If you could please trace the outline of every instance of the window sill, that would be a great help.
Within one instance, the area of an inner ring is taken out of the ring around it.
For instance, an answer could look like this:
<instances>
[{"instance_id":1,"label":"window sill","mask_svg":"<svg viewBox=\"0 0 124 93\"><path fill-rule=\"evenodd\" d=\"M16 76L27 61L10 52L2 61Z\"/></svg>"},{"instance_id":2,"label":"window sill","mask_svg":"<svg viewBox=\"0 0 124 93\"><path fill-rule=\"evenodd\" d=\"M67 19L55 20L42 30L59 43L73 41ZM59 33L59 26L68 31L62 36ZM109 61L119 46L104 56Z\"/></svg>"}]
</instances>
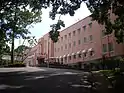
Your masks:
<instances>
[{"instance_id":1,"label":"window sill","mask_svg":"<svg viewBox=\"0 0 124 93\"><path fill-rule=\"evenodd\" d=\"M113 54L114 53L114 49L113 51L102 52L102 54L109 54L107 53Z\"/></svg>"},{"instance_id":2,"label":"window sill","mask_svg":"<svg viewBox=\"0 0 124 93\"><path fill-rule=\"evenodd\" d=\"M112 34L107 35L103 36L102 35L102 39L110 37L112 37Z\"/></svg>"}]
</instances>

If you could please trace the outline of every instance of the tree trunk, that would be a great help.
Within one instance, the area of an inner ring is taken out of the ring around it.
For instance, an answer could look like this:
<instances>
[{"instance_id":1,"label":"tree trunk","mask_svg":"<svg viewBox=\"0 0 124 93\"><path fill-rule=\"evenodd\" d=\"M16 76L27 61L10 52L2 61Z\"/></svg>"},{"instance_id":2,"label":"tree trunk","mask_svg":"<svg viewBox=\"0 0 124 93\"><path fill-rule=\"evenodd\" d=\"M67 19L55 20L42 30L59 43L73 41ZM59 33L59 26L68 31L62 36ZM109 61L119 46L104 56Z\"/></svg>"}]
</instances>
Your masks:
<instances>
[{"instance_id":1,"label":"tree trunk","mask_svg":"<svg viewBox=\"0 0 124 93\"><path fill-rule=\"evenodd\" d=\"M11 51L11 63L14 63L14 30L12 36L12 40Z\"/></svg>"}]
</instances>

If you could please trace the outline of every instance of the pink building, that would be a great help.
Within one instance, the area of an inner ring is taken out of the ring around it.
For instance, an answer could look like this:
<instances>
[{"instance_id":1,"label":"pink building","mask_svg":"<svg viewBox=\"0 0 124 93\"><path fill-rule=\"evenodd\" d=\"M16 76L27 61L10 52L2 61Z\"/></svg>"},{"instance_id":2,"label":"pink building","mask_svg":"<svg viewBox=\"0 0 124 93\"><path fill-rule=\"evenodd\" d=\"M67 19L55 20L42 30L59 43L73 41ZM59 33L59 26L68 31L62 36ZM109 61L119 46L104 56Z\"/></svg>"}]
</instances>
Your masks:
<instances>
[{"instance_id":1,"label":"pink building","mask_svg":"<svg viewBox=\"0 0 124 93\"><path fill-rule=\"evenodd\" d=\"M49 37L49 33L47 33L47 34L40 38L38 44L40 53L39 58L40 59L39 62L49 62L47 61L51 62L54 61L54 44L50 38ZM53 59L53 60L52 61L52 59Z\"/></svg>"},{"instance_id":2,"label":"pink building","mask_svg":"<svg viewBox=\"0 0 124 93\"><path fill-rule=\"evenodd\" d=\"M34 46L34 47L30 49L25 49L27 50L23 53L25 54L24 59L24 63L28 66L36 66L38 64L37 59L38 49L38 45Z\"/></svg>"},{"instance_id":3,"label":"pink building","mask_svg":"<svg viewBox=\"0 0 124 93\"><path fill-rule=\"evenodd\" d=\"M48 33L39 39L38 45L34 47L34 51L36 48L38 52L37 58L41 59L43 59L38 61L41 62L39 61L53 62L60 62L60 63L72 65L73 64L79 63L83 64L91 62L95 62L101 60L103 56L112 57L124 56L124 44L118 44L116 43L116 39L113 34L108 35L104 35L104 26L100 25L95 21L91 21L91 17L87 17L83 19L67 28L61 31L60 34L59 40L57 43L53 43L49 37L49 35ZM48 60L49 58L49 61ZM35 64L35 61L34 62Z\"/></svg>"}]
</instances>

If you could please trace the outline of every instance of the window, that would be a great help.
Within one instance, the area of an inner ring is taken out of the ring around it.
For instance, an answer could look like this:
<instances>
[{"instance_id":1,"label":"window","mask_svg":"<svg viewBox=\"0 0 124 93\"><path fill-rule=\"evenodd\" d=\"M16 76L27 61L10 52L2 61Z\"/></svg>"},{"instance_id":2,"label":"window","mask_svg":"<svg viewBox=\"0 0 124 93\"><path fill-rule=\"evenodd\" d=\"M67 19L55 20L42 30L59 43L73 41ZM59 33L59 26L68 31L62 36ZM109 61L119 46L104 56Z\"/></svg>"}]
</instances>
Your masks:
<instances>
[{"instance_id":1,"label":"window","mask_svg":"<svg viewBox=\"0 0 124 93\"><path fill-rule=\"evenodd\" d=\"M89 23L89 27L92 28L92 23Z\"/></svg>"},{"instance_id":2,"label":"window","mask_svg":"<svg viewBox=\"0 0 124 93\"><path fill-rule=\"evenodd\" d=\"M87 55L86 51L84 54L84 57L88 56Z\"/></svg>"},{"instance_id":3,"label":"window","mask_svg":"<svg viewBox=\"0 0 124 93\"><path fill-rule=\"evenodd\" d=\"M69 48L71 48L71 43L69 43Z\"/></svg>"},{"instance_id":4,"label":"window","mask_svg":"<svg viewBox=\"0 0 124 93\"><path fill-rule=\"evenodd\" d=\"M73 42L73 46L76 46L76 42L74 40Z\"/></svg>"},{"instance_id":5,"label":"window","mask_svg":"<svg viewBox=\"0 0 124 93\"><path fill-rule=\"evenodd\" d=\"M73 58L76 59L76 55L73 55Z\"/></svg>"},{"instance_id":6,"label":"window","mask_svg":"<svg viewBox=\"0 0 124 93\"><path fill-rule=\"evenodd\" d=\"M58 61L59 63L59 58L57 59Z\"/></svg>"},{"instance_id":7,"label":"window","mask_svg":"<svg viewBox=\"0 0 124 93\"><path fill-rule=\"evenodd\" d=\"M63 46L61 46L61 51L63 51Z\"/></svg>"},{"instance_id":8,"label":"window","mask_svg":"<svg viewBox=\"0 0 124 93\"><path fill-rule=\"evenodd\" d=\"M65 44L65 49L67 49L67 44Z\"/></svg>"},{"instance_id":9,"label":"window","mask_svg":"<svg viewBox=\"0 0 124 93\"><path fill-rule=\"evenodd\" d=\"M67 39L67 35L65 35L65 41Z\"/></svg>"},{"instance_id":10,"label":"window","mask_svg":"<svg viewBox=\"0 0 124 93\"><path fill-rule=\"evenodd\" d=\"M79 39L78 42L79 46L81 43L81 41Z\"/></svg>"},{"instance_id":11,"label":"window","mask_svg":"<svg viewBox=\"0 0 124 93\"><path fill-rule=\"evenodd\" d=\"M87 42L87 38L85 36L84 38L84 42L86 43Z\"/></svg>"},{"instance_id":12,"label":"window","mask_svg":"<svg viewBox=\"0 0 124 93\"><path fill-rule=\"evenodd\" d=\"M86 30L86 26L83 26L84 32Z\"/></svg>"},{"instance_id":13,"label":"window","mask_svg":"<svg viewBox=\"0 0 124 93\"><path fill-rule=\"evenodd\" d=\"M61 37L61 41L63 41L63 37Z\"/></svg>"},{"instance_id":14,"label":"window","mask_svg":"<svg viewBox=\"0 0 124 93\"><path fill-rule=\"evenodd\" d=\"M61 48L58 48L58 53L60 49Z\"/></svg>"},{"instance_id":15,"label":"window","mask_svg":"<svg viewBox=\"0 0 124 93\"><path fill-rule=\"evenodd\" d=\"M113 51L114 50L113 45L113 43L111 42L109 43L108 44L108 49L109 51Z\"/></svg>"},{"instance_id":16,"label":"window","mask_svg":"<svg viewBox=\"0 0 124 93\"><path fill-rule=\"evenodd\" d=\"M78 54L78 57L81 58L81 54Z\"/></svg>"},{"instance_id":17,"label":"window","mask_svg":"<svg viewBox=\"0 0 124 93\"><path fill-rule=\"evenodd\" d=\"M75 31L73 31L73 36L75 36Z\"/></svg>"},{"instance_id":18,"label":"window","mask_svg":"<svg viewBox=\"0 0 124 93\"><path fill-rule=\"evenodd\" d=\"M69 33L69 38L71 38L71 33Z\"/></svg>"},{"instance_id":19,"label":"window","mask_svg":"<svg viewBox=\"0 0 124 93\"><path fill-rule=\"evenodd\" d=\"M107 52L107 44L103 44L103 52Z\"/></svg>"},{"instance_id":20,"label":"window","mask_svg":"<svg viewBox=\"0 0 124 93\"><path fill-rule=\"evenodd\" d=\"M69 60L71 60L71 56L69 56Z\"/></svg>"},{"instance_id":21,"label":"window","mask_svg":"<svg viewBox=\"0 0 124 93\"><path fill-rule=\"evenodd\" d=\"M79 35L81 31L81 30L79 27L78 32Z\"/></svg>"},{"instance_id":22,"label":"window","mask_svg":"<svg viewBox=\"0 0 124 93\"><path fill-rule=\"evenodd\" d=\"M61 62L63 62L63 58L61 58Z\"/></svg>"},{"instance_id":23,"label":"window","mask_svg":"<svg viewBox=\"0 0 124 93\"><path fill-rule=\"evenodd\" d=\"M67 57L65 57L65 62L67 62Z\"/></svg>"},{"instance_id":24,"label":"window","mask_svg":"<svg viewBox=\"0 0 124 93\"><path fill-rule=\"evenodd\" d=\"M90 42L91 41L93 40L93 36L91 34L89 37Z\"/></svg>"},{"instance_id":25,"label":"window","mask_svg":"<svg viewBox=\"0 0 124 93\"><path fill-rule=\"evenodd\" d=\"M95 51L90 51L90 56L93 56L94 52Z\"/></svg>"}]
</instances>

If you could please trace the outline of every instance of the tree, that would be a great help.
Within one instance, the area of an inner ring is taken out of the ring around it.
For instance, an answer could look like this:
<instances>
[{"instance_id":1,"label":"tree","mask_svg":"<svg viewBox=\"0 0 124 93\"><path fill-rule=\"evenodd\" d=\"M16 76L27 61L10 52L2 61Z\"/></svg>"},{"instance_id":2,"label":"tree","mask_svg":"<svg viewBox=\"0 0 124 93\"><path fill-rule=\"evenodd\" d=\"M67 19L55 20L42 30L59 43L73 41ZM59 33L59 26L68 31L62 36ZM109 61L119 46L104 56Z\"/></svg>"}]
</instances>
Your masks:
<instances>
[{"instance_id":1,"label":"tree","mask_svg":"<svg viewBox=\"0 0 124 93\"><path fill-rule=\"evenodd\" d=\"M37 38L36 40L35 36L30 36L28 39L29 47L34 47L32 46L37 45Z\"/></svg>"},{"instance_id":2,"label":"tree","mask_svg":"<svg viewBox=\"0 0 124 93\"><path fill-rule=\"evenodd\" d=\"M8 43L7 45L3 39L0 39L0 63L2 60L3 55L10 54L10 46L9 48Z\"/></svg>"},{"instance_id":3,"label":"tree","mask_svg":"<svg viewBox=\"0 0 124 93\"><path fill-rule=\"evenodd\" d=\"M17 53L22 53L24 50L29 48L30 47L23 45L18 46L16 49L13 50Z\"/></svg>"},{"instance_id":4,"label":"tree","mask_svg":"<svg viewBox=\"0 0 124 93\"><path fill-rule=\"evenodd\" d=\"M26 36L28 37L24 38L24 40L22 44L23 45L18 46L14 51L16 53L16 57L21 58L23 62L27 57L29 56L25 55L24 50L25 52L28 48L28 53L30 53L31 48L36 45L37 45L37 41L35 37L36 36ZM25 41L27 41L29 45L28 46L24 45Z\"/></svg>"},{"instance_id":5,"label":"tree","mask_svg":"<svg viewBox=\"0 0 124 93\"><path fill-rule=\"evenodd\" d=\"M63 21L62 20L58 20L57 24L54 24L50 26L52 29L49 33L51 39L55 42L59 41L58 40L59 32L58 30L61 29L61 25L63 27L65 27L65 25Z\"/></svg>"},{"instance_id":6,"label":"tree","mask_svg":"<svg viewBox=\"0 0 124 93\"><path fill-rule=\"evenodd\" d=\"M88 0L90 1L86 2L87 6L91 12L92 13L91 17L94 18L92 19L98 21L99 24L105 25L106 33L107 34L111 34L113 31L116 38L117 38L117 42L119 43L124 42L124 18L123 19L124 15L124 1L122 0ZM113 23L112 20L110 16L111 16L111 12L112 13L117 17L114 21Z\"/></svg>"},{"instance_id":7,"label":"tree","mask_svg":"<svg viewBox=\"0 0 124 93\"><path fill-rule=\"evenodd\" d=\"M1 0L0 5L1 3L0 8L0 29L3 33L4 37L6 40L11 41L12 46L11 47L11 61L13 64L14 58L14 38L21 38L19 37L25 38L25 37L29 32L27 28L27 26L28 26L34 23L41 22L41 7L36 6L40 3L33 0Z\"/></svg>"},{"instance_id":8,"label":"tree","mask_svg":"<svg viewBox=\"0 0 124 93\"><path fill-rule=\"evenodd\" d=\"M13 55L17 57L15 58L18 59L19 58L20 60L20 57L23 62L24 52L26 49L30 49L28 48L30 47L23 45L18 46L15 50L14 48L14 51L15 55Z\"/></svg>"}]
</instances>

